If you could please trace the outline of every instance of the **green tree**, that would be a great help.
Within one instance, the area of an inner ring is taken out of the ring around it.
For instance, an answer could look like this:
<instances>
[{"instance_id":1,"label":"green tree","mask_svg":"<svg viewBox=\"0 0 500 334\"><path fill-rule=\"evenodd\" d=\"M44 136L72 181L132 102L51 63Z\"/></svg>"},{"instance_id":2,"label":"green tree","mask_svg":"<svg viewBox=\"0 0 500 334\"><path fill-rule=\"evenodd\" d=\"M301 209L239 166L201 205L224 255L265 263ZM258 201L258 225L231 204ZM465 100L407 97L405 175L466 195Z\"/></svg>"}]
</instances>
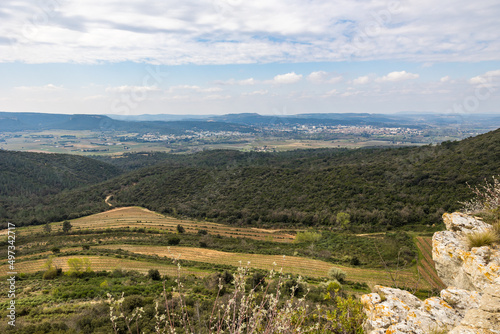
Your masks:
<instances>
[{"instance_id":1,"label":"green tree","mask_svg":"<svg viewBox=\"0 0 500 334\"><path fill-rule=\"evenodd\" d=\"M148 278L153 279L151 280L157 281L161 280L161 275L158 269L150 269L148 272Z\"/></svg>"},{"instance_id":2,"label":"green tree","mask_svg":"<svg viewBox=\"0 0 500 334\"><path fill-rule=\"evenodd\" d=\"M43 229L45 233L50 234L52 230L51 225L48 223L44 225Z\"/></svg>"},{"instance_id":3,"label":"green tree","mask_svg":"<svg viewBox=\"0 0 500 334\"><path fill-rule=\"evenodd\" d=\"M346 230L349 228L350 224L350 214L343 212L338 212L336 218L337 224L339 224L342 228L342 229Z\"/></svg>"},{"instance_id":4,"label":"green tree","mask_svg":"<svg viewBox=\"0 0 500 334\"><path fill-rule=\"evenodd\" d=\"M73 227L71 223L67 220L63 222L63 224L62 229L64 233L68 233L71 229Z\"/></svg>"},{"instance_id":5,"label":"green tree","mask_svg":"<svg viewBox=\"0 0 500 334\"><path fill-rule=\"evenodd\" d=\"M184 233L185 231L184 227L179 224L178 224L176 228L178 233Z\"/></svg>"},{"instance_id":6,"label":"green tree","mask_svg":"<svg viewBox=\"0 0 500 334\"><path fill-rule=\"evenodd\" d=\"M84 273L85 272L91 272L91 263L90 259L86 258L69 258L67 262L69 269L67 273L69 275L80 275Z\"/></svg>"}]
</instances>

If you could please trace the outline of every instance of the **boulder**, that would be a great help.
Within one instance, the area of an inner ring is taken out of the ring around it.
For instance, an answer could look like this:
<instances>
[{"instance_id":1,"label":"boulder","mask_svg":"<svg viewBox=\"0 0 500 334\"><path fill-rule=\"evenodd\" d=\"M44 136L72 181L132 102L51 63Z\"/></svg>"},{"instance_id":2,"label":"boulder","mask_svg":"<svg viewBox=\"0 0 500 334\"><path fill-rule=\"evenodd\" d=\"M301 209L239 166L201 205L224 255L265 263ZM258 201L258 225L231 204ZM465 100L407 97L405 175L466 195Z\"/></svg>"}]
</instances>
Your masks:
<instances>
[{"instance_id":1,"label":"boulder","mask_svg":"<svg viewBox=\"0 0 500 334\"><path fill-rule=\"evenodd\" d=\"M422 301L406 291L382 286L376 286L373 293L361 297L367 319L364 324L365 333L374 334L388 333L413 334L424 334L443 331L452 334L500 334L500 251L498 246L486 246L469 249L467 243L467 234L490 229L490 225L483 222L478 218L459 213L442 215L447 231L436 232L433 237L433 256L438 274L442 280L448 287L440 292L440 297L432 297Z\"/></svg>"}]
</instances>

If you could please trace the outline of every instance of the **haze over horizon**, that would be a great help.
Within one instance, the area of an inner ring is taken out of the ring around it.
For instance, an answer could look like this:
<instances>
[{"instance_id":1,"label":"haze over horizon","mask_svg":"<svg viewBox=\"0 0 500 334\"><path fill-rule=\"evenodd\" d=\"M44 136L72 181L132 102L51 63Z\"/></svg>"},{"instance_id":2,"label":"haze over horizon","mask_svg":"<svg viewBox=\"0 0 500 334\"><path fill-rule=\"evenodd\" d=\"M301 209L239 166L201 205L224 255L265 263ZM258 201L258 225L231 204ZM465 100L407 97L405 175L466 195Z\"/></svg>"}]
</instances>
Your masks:
<instances>
[{"instance_id":1,"label":"haze over horizon","mask_svg":"<svg viewBox=\"0 0 500 334\"><path fill-rule=\"evenodd\" d=\"M257 113L265 115L283 115L336 112L391 113L407 111L471 115L477 113L498 113L500 80L500 2L491 0L478 2L445 0L440 2L404 0L398 1L323 1L270 1L215 0L182 2L129 0L119 2L90 0L83 3L66 0L43 0L33 4L26 0L7 0L0 4L0 111L26 112L135 115L146 114L202 114Z\"/></svg>"}]
</instances>

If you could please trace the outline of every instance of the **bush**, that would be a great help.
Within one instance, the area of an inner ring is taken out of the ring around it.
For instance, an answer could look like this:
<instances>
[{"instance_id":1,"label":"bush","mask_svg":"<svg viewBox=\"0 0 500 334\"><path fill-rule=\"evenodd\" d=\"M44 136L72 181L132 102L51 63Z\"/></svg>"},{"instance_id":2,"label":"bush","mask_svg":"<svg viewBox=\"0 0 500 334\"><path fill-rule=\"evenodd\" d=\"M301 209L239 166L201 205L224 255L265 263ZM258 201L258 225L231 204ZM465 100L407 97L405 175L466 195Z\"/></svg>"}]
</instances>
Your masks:
<instances>
[{"instance_id":1,"label":"bush","mask_svg":"<svg viewBox=\"0 0 500 334\"><path fill-rule=\"evenodd\" d=\"M345 279L347 275L344 271L338 268L334 267L333 267L329 269L328 273L328 277L339 282L343 282Z\"/></svg>"},{"instance_id":2,"label":"bush","mask_svg":"<svg viewBox=\"0 0 500 334\"><path fill-rule=\"evenodd\" d=\"M294 240L294 242L298 243L311 242L315 242L319 241L322 237L321 233L314 232L310 231L307 231L303 232L298 232Z\"/></svg>"},{"instance_id":3,"label":"bush","mask_svg":"<svg viewBox=\"0 0 500 334\"><path fill-rule=\"evenodd\" d=\"M478 231L468 234L467 235L467 243L469 247L469 248L487 246L491 245L494 243L499 241L499 237L495 232L494 230L488 230L484 231Z\"/></svg>"},{"instance_id":4,"label":"bush","mask_svg":"<svg viewBox=\"0 0 500 334\"><path fill-rule=\"evenodd\" d=\"M151 280L157 281L161 280L161 275L158 269L150 269L148 272L148 278L153 279Z\"/></svg>"},{"instance_id":5,"label":"bush","mask_svg":"<svg viewBox=\"0 0 500 334\"><path fill-rule=\"evenodd\" d=\"M463 206L463 210L467 213L477 213L486 211L491 212L500 209L500 180L493 176L493 181L489 182L485 180L485 184L480 186L473 187L469 186L469 187L473 192L475 196L472 200L465 202L460 202Z\"/></svg>"},{"instance_id":6,"label":"bush","mask_svg":"<svg viewBox=\"0 0 500 334\"><path fill-rule=\"evenodd\" d=\"M183 234L181 233L185 233L185 231L184 227L182 227L179 223L176 228L178 233Z\"/></svg>"},{"instance_id":7,"label":"bush","mask_svg":"<svg viewBox=\"0 0 500 334\"><path fill-rule=\"evenodd\" d=\"M45 271L42 277L42 278L47 280L54 279L58 276L58 272L57 268L52 268L46 271Z\"/></svg>"},{"instance_id":8,"label":"bush","mask_svg":"<svg viewBox=\"0 0 500 334\"><path fill-rule=\"evenodd\" d=\"M168 244L171 245L178 245L180 242L181 241L179 237L174 236L174 237L169 238L167 241Z\"/></svg>"}]
</instances>

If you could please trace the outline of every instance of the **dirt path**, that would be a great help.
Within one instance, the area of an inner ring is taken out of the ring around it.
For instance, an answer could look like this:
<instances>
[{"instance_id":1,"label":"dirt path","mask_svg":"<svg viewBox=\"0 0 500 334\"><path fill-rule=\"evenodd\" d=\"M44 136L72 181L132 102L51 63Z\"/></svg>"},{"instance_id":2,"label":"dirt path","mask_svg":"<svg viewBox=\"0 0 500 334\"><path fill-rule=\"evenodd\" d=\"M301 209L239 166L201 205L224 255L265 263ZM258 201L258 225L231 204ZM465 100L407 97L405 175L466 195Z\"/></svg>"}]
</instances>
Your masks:
<instances>
[{"instance_id":1,"label":"dirt path","mask_svg":"<svg viewBox=\"0 0 500 334\"><path fill-rule=\"evenodd\" d=\"M105 203L111 207L113 206L109 201L112 197L114 195L108 195L105 200Z\"/></svg>"}]
</instances>

